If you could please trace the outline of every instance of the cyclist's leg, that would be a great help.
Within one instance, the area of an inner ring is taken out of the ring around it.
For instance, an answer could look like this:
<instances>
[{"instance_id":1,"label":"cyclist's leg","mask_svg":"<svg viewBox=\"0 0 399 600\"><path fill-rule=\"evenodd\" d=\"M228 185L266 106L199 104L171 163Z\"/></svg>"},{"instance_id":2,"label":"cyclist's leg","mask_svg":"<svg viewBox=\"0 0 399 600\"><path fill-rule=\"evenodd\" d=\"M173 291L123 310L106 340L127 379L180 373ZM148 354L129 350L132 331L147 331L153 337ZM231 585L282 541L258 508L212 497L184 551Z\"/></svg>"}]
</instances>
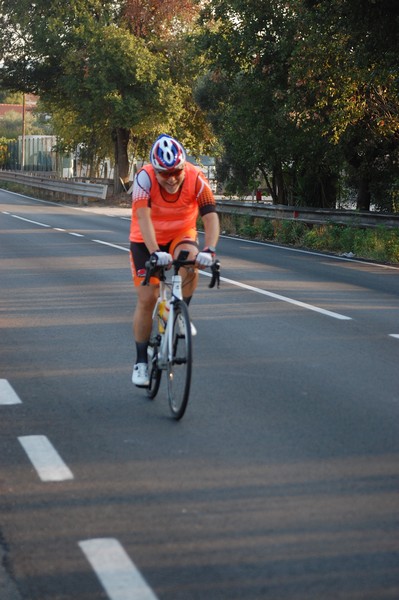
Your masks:
<instances>
[{"instance_id":1,"label":"cyclist's leg","mask_svg":"<svg viewBox=\"0 0 399 600\"><path fill-rule=\"evenodd\" d=\"M194 260L199 250L197 235L197 231L194 229L190 229L177 236L170 244L170 252L174 258L177 258L181 250L185 250L189 252L188 260ZM183 267L179 270L182 277L182 283L183 297L187 304L189 303L198 283L198 270L194 266Z\"/></svg>"},{"instance_id":2,"label":"cyclist's leg","mask_svg":"<svg viewBox=\"0 0 399 600\"><path fill-rule=\"evenodd\" d=\"M136 361L133 370L132 379L135 384L139 386L145 387L149 384L147 365L147 350L152 324L152 315L159 291L159 282L156 278L152 278L149 286L142 286L141 284L145 275L145 262L148 260L149 254L145 244L131 243L130 254L133 280L137 295L137 302L133 317L133 331L136 347Z\"/></svg>"},{"instance_id":3,"label":"cyclist's leg","mask_svg":"<svg viewBox=\"0 0 399 600\"><path fill-rule=\"evenodd\" d=\"M152 314L159 291L159 280L153 277L150 281L150 285L146 286L141 285L146 273L145 264L149 257L149 253L145 245L140 243L131 243L130 252L133 281L137 295L137 302L133 318L133 331L136 342L142 343L148 341L151 332Z\"/></svg>"}]
</instances>

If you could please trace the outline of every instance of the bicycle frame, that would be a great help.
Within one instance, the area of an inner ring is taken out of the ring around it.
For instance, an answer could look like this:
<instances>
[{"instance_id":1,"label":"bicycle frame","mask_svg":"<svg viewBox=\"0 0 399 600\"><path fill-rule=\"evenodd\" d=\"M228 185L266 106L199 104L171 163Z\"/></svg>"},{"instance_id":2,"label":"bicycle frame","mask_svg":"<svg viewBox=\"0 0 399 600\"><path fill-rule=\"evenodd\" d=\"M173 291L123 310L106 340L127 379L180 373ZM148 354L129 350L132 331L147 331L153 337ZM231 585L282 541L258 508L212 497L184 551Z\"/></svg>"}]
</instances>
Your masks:
<instances>
[{"instance_id":1,"label":"bicycle frame","mask_svg":"<svg viewBox=\"0 0 399 600\"><path fill-rule=\"evenodd\" d=\"M172 328L168 325L174 321L174 308L176 301L183 301L182 290L182 277L178 274L173 274L171 280L171 284L168 284L166 281L161 279L160 284L160 292L153 313L153 319L157 317L159 319L161 318L158 313L160 303L165 300L169 302L169 315L166 323L164 332L161 336L161 342L158 357L158 367L163 370L167 369L168 362L172 361Z\"/></svg>"},{"instance_id":2,"label":"bicycle frame","mask_svg":"<svg viewBox=\"0 0 399 600\"><path fill-rule=\"evenodd\" d=\"M183 279L179 272L181 267L195 266L197 262L188 260L188 251L181 251L178 258L173 261L173 273L170 279L166 279L166 267L157 268L156 261L151 260L146 263L146 275L142 285L148 285L152 274L158 270L159 286L159 292L152 316L152 325L150 341L148 348L149 384L147 392L149 398L154 399L158 392L161 380L162 370L167 372L168 401L173 417L177 420L183 418L187 405L190 391L192 368L192 338L190 318L188 309L183 299ZM212 280L209 287L213 287L217 283L219 288L219 274L220 264L217 260L212 266ZM169 316L165 317L166 309L161 304L168 302Z\"/></svg>"}]
</instances>

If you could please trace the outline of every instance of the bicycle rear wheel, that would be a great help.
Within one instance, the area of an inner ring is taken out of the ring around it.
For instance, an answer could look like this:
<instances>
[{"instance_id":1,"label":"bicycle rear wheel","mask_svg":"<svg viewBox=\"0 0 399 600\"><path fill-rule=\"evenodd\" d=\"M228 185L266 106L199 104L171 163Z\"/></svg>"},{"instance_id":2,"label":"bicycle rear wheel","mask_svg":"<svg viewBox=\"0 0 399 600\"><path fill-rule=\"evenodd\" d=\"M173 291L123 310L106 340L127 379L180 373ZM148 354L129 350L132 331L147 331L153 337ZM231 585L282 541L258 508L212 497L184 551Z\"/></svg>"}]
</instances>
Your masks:
<instances>
[{"instance_id":1,"label":"bicycle rear wheel","mask_svg":"<svg viewBox=\"0 0 399 600\"><path fill-rule=\"evenodd\" d=\"M174 316L172 326L172 360L168 363L167 376L168 399L171 411L175 419L180 420L183 416L187 406L190 391L192 367L192 340L191 329L188 310L186 304L182 301L175 303L174 312Z\"/></svg>"}]
</instances>

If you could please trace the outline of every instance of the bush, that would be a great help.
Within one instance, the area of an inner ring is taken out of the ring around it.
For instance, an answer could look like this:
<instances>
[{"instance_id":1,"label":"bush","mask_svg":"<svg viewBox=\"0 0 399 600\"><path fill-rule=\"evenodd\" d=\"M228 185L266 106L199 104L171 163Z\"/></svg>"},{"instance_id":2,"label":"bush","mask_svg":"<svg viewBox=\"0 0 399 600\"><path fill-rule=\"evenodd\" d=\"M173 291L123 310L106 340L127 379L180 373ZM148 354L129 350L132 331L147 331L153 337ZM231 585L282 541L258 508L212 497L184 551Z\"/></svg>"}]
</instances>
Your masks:
<instances>
[{"instance_id":1,"label":"bush","mask_svg":"<svg viewBox=\"0 0 399 600\"><path fill-rule=\"evenodd\" d=\"M299 221L277 220L236 214L220 214L221 225L223 232L228 235L237 235L248 238L279 243L339 254L351 252L360 258L392 263L399 263L399 231L382 227L366 229L355 226L349 226L333 224L311 225Z\"/></svg>"},{"instance_id":2,"label":"bush","mask_svg":"<svg viewBox=\"0 0 399 600\"><path fill-rule=\"evenodd\" d=\"M222 229L227 235L238 235L246 238L273 242L340 254L351 252L361 258L391 263L399 263L399 231L380 227L373 229L360 228L355 225L349 226L334 224L312 225L297 221L280 220L246 216L237 214L232 215L220 214Z\"/></svg>"}]
</instances>

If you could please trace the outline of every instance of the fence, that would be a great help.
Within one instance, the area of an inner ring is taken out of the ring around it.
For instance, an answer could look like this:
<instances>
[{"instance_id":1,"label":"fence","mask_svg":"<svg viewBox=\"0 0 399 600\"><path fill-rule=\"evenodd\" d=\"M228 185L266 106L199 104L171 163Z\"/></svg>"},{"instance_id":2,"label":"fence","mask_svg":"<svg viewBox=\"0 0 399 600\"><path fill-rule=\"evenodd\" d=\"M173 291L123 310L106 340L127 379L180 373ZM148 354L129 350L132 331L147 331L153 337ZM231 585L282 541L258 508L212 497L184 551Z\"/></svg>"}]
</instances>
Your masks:
<instances>
[{"instance_id":1,"label":"fence","mask_svg":"<svg viewBox=\"0 0 399 600\"><path fill-rule=\"evenodd\" d=\"M11 182L30 187L37 188L51 192L57 195L67 195L77 196L82 199L105 199L107 195L107 190L108 186L104 184L84 182L75 181L67 179L53 178L36 175L6 171L0 171L0 180Z\"/></svg>"},{"instance_id":2,"label":"fence","mask_svg":"<svg viewBox=\"0 0 399 600\"><path fill-rule=\"evenodd\" d=\"M55 149L57 140L56 136L32 135L26 135L23 139L20 135L17 141L8 142L8 155L4 164L4 168L12 170L21 170L22 166L22 145L24 152L24 171L58 171L59 167L60 156Z\"/></svg>"},{"instance_id":3,"label":"fence","mask_svg":"<svg viewBox=\"0 0 399 600\"><path fill-rule=\"evenodd\" d=\"M399 227L399 214L388 214L372 212L361 212L349 210L332 210L314 208L277 205L263 203L243 202L225 199L217 199L218 212L222 214L237 215L247 216L253 218L264 218L282 220L301 221L310 224L321 224L332 223L362 227L374 227L383 226L389 228L395 228Z\"/></svg>"},{"instance_id":4,"label":"fence","mask_svg":"<svg viewBox=\"0 0 399 600\"><path fill-rule=\"evenodd\" d=\"M314 208L285 206L234 200L218 197L216 201L219 214L246 216L252 218L263 218L281 220L301 221L310 224L321 224L332 223L362 227L374 227L383 226L387 228L399 228L399 214L388 214L373 212L361 212L349 210L330 210ZM18 183L25 186L48 190L55 193L76 196L85 199L91 198L104 200L107 196L108 184L83 182L62 178L53 178L19 172L0 170L0 180Z\"/></svg>"}]
</instances>

